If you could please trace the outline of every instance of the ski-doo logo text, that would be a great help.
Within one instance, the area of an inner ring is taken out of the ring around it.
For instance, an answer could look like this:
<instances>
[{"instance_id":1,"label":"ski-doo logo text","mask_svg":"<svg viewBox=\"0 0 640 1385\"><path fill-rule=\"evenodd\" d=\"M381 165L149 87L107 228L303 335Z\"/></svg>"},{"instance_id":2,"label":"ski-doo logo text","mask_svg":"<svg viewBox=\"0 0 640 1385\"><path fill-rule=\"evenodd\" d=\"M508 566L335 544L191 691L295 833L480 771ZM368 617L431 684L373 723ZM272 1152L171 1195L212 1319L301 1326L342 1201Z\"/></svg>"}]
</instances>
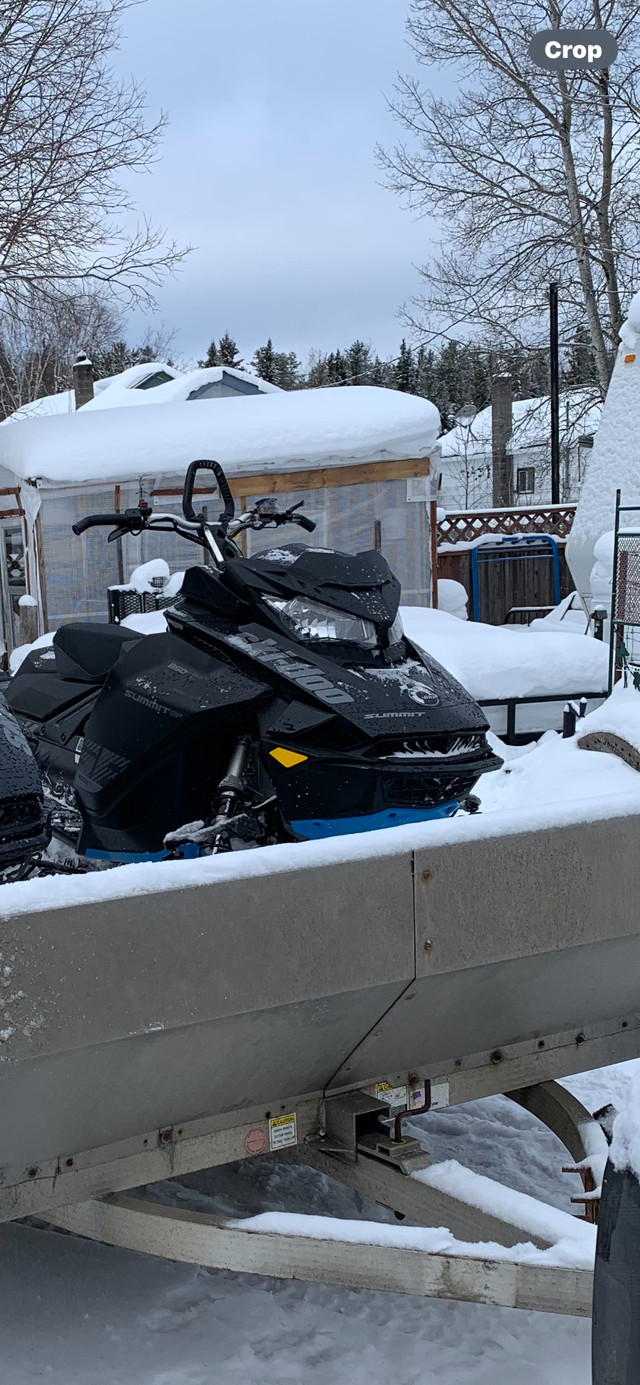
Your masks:
<instances>
[{"instance_id":1,"label":"ski-doo logo text","mask_svg":"<svg viewBox=\"0 0 640 1385\"><path fill-rule=\"evenodd\" d=\"M298 660L280 647L274 639L261 640L258 636L247 633L241 636L232 637L228 642L241 647L248 647L252 656L260 662L273 668L307 691L332 705L337 705L354 702L352 696L345 691L336 687L313 665Z\"/></svg>"},{"instance_id":2,"label":"ski-doo logo text","mask_svg":"<svg viewBox=\"0 0 640 1385\"><path fill-rule=\"evenodd\" d=\"M553 29L534 34L529 46L529 56L538 66L547 70L596 70L609 67L619 53L616 39L605 30L587 29Z\"/></svg>"}]
</instances>

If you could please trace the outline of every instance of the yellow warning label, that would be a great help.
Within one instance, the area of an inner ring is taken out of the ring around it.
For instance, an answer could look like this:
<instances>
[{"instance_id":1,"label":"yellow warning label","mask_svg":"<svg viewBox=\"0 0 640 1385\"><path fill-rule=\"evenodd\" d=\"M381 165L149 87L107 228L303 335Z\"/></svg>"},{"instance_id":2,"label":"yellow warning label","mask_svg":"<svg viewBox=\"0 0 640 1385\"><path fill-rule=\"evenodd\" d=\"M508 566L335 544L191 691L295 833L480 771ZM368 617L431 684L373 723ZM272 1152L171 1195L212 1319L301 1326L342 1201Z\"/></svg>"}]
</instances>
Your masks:
<instances>
[{"instance_id":1,"label":"yellow warning label","mask_svg":"<svg viewBox=\"0 0 640 1385\"><path fill-rule=\"evenodd\" d=\"M274 1118L269 1119L269 1148L273 1151L297 1144L297 1120L295 1112Z\"/></svg>"}]
</instances>

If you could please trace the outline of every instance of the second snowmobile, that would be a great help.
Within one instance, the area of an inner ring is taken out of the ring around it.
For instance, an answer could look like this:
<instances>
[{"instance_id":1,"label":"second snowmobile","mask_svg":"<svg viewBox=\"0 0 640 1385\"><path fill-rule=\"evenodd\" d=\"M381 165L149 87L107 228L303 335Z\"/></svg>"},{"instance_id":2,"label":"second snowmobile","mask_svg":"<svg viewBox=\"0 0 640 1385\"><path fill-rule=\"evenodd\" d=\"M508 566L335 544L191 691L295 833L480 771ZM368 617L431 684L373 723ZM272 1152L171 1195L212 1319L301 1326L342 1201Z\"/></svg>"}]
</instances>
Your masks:
<instances>
[{"instance_id":1,"label":"second snowmobile","mask_svg":"<svg viewBox=\"0 0 640 1385\"><path fill-rule=\"evenodd\" d=\"M108 624L69 624L58 629L51 648L33 650L7 688L7 699L33 752L43 778L54 832L86 859L119 862L221 851L356 832L451 815L466 801L480 775L501 765L486 740L486 717L470 696L435 660L405 637L399 615L400 585L378 552L350 554L293 543L245 557L235 541L242 533L295 524L310 532L316 526L296 507L281 512L269 497L238 518L223 469L214 461L195 461L188 467L183 494L183 516L156 512L143 501L125 512L87 516L73 526L76 535L95 525L111 528L110 539L149 531L175 533L204 549L207 563L187 569L179 599L166 611L167 633L145 634ZM213 472L225 508L215 524L193 510L194 486L201 470Z\"/></svg>"}]
</instances>

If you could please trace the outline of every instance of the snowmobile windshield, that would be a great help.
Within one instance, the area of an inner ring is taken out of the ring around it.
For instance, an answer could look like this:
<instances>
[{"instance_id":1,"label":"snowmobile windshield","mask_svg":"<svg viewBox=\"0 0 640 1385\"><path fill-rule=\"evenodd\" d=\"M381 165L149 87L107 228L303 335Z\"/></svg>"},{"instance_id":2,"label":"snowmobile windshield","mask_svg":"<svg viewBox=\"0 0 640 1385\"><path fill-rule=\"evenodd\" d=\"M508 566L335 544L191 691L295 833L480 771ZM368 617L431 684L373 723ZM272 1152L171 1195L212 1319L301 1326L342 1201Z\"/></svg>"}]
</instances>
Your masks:
<instances>
[{"instance_id":1,"label":"snowmobile windshield","mask_svg":"<svg viewBox=\"0 0 640 1385\"><path fill-rule=\"evenodd\" d=\"M375 623L362 617L315 602L302 596L287 600L272 597L264 594L263 598L268 606L293 627L298 638L313 641L334 641L355 644L364 649L375 649L379 643L379 630ZM388 634L388 643L395 643L402 637L403 631L399 614Z\"/></svg>"}]
</instances>

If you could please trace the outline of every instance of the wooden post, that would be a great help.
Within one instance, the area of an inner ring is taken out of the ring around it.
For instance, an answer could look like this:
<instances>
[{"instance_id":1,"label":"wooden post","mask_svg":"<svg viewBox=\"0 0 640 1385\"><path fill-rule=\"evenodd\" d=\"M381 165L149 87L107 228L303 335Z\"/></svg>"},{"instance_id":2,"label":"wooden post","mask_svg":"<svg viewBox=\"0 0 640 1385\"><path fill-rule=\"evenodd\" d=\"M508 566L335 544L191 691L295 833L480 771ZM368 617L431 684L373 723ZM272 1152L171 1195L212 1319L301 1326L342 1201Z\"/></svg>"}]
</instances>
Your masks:
<instances>
[{"instance_id":1,"label":"wooden post","mask_svg":"<svg viewBox=\"0 0 640 1385\"><path fill-rule=\"evenodd\" d=\"M38 607L36 599L27 595L20 598L18 603L19 611L19 619L20 645L32 644L38 635Z\"/></svg>"},{"instance_id":2,"label":"wooden post","mask_svg":"<svg viewBox=\"0 0 640 1385\"><path fill-rule=\"evenodd\" d=\"M510 375L502 375L493 378L491 393L492 423L493 507L511 507L513 503L513 491L512 458L509 449L512 432L512 381Z\"/></svg>"},{"instance_id":3,"label":"wooden post","mask_svg":"<svg viewBox=\"0 0 640 1385\"><path fill-rule=\"evenodd\" d=\"M72 373L73 377L73 386L75 398L75 409L79 409L94 397L94 386L93 367L91 362L84 352L80 352L74 364Z\"/></svg>"},{"instance_id":4,"label":"wooden post","mask_svg":"<svg viewBox=\"0 0 640 1385\"><path fill-rule=\"evenodd\" d=\"M118 584L122 586L125 580L124 575L124 561L122 547L122 538L116 539L116 551L118 574ZM114 490L114 509L118 514L121 510L121 484L116 484Z\"/></svg>"},{"instance_id":5,"label":"wooden post","mask_svg":"<svg viewBox=\"0 0 640 1385\"><path fill-rule=\"evenodd\" d=\"M48 629L48 617L46 575L42 529L41 512L39 511L36 517L34 528L34 537L36 549L41 604L42 626L42 632L46 633Z\"/></svg>"}]
</instances>

